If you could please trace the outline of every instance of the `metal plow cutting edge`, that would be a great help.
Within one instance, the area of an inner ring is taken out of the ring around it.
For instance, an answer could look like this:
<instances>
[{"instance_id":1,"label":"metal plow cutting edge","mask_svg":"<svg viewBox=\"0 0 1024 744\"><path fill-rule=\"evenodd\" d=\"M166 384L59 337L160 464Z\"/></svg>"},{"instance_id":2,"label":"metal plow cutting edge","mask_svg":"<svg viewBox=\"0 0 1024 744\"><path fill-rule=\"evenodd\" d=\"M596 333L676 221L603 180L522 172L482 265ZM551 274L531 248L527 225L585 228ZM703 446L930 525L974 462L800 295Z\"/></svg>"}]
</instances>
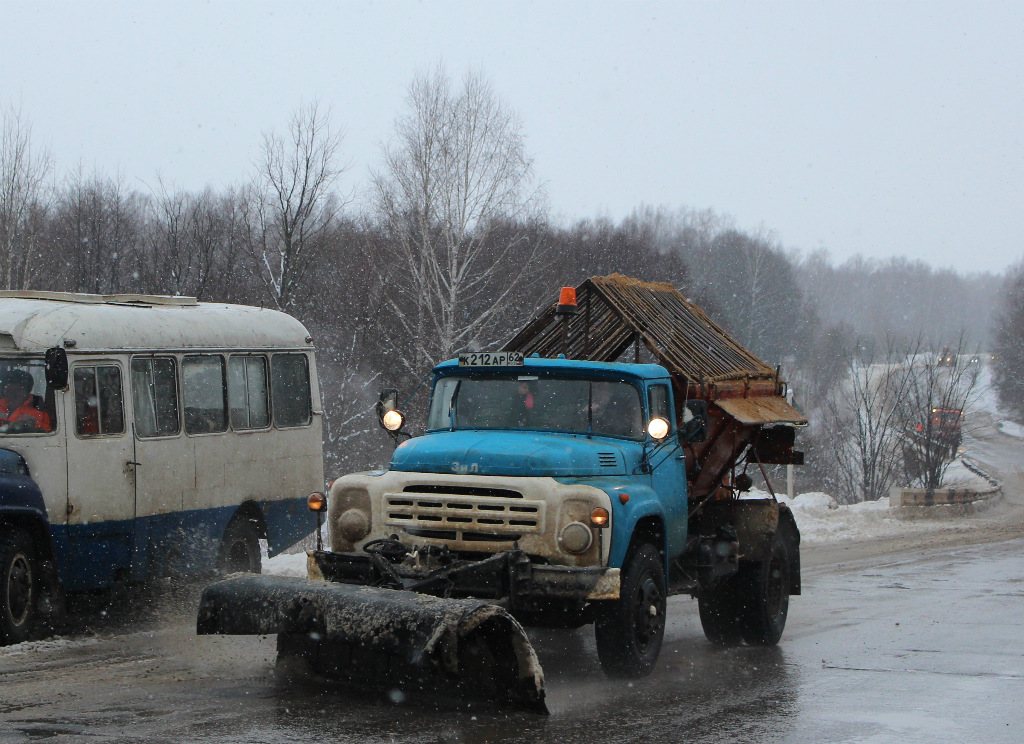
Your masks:
<instances>
[{"instance_id":1,"label":"metal plow cutting edge","mask_svg":"<svg viewBox=\"0 0 1024 744\"><path fill-rule=\"evenodd\" d=\"M332 678L434 693L448 691L463 697L483 698L540 713L546 713L543 671L522 626L500 606L473 599L444 599L410 592L290 577L260 576L235 576L206 587L199 606L197 634L278 634L278 663L294 657L307 661L316 672Z\"/></svg>"}]
</instances>

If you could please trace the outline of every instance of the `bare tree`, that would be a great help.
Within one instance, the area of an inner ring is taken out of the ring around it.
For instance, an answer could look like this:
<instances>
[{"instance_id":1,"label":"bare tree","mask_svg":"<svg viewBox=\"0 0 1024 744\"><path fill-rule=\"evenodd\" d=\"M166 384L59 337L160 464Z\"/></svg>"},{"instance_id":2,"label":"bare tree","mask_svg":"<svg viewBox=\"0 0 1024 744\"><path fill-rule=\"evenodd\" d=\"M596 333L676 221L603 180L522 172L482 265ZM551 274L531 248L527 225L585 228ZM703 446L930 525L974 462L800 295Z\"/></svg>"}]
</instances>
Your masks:
<instances>
[{"instance_id":1,"label":"bare tree","mask_svg":"<svg viewBox=\"0 0 1024 744\"><path fill-rule=\"evenodd\" d=\"M108 178L97 174L87 177L79 170L62 188L56 200L49 243L51 282L73 291L104 294L138 289L140 256L139 246L144 214L144 198L137 193L127 190L120 178Z\"/></svg>"},{"instance_id":2,"label":"bare tree","mask_svg":"<svg viewBox=\"0 0 1024 744\"><path fill-rule=\"evenodd\" d=\"M339 177L347 169L337 161L342 134L332 129L328 115L315 102L299 108L292 118L286 136L265 133L258 173L253 182L248 202L247 245L272 300L281 309L292 309L300 284L327 245L328 239L346 202L333 190Z\"/></svg>"},{"instance_id":3,"label":"bare tree","mask_svg":"<svg viewBox=\"0 0 1024 744\"><path fill-rule=\"evenodd\" d=\"M378 223L383 240L370 251L379 275L387 282L383 298L401 333L401 343L410 353L397 355L409 373L416 374L460 349L483 343L531 276L531 268L542 253L542 245L528 239L529 227L540 217L541 195L533 180L533 170L518 116L498 98L481 74L467 73L460 91L454 92L445 71L439 68L433 75L416 76L408 91L408 112L396 121L395 137L384 153L384 167L373 178Z\"/></svg>"},{"instance_id":4,"label":"bare tree","mask_svg":"<svg viewBox=\"0 0 1024 744\"><path fill-rule=\"evenodd\" d=\"M915 354L907 361L909 375L906 392L900 399L901 424L905 435L904 451L910 478L930 493L941 486L946 470L955 457L960 443L964 411L976 388L980 370L979 356L967 353L965 337L962 333L956 343Z\"/></svg>"},{"instance_id":5,"label":"bare tree","mask_svg":"<svg viewBox=\"0 0 1024 744\"><path fill-rule=\"evenodd\" d=\"M823 422L829 444L825 453L832 458L832 469L841 490L836 500L845 503L878 499L886 495L890 486L901 478L903 461L902 452L903 435L900 405L909 387L909 367L906 363L907 354L899 353L894 342L890 340L883 359L870 352L864 356L850 361L846 380L835 387L825 403Z\"/></svg>"},{"instance_id":6,"label":"bare tree","mask_svg":"<svg viewBox=\"0 0 1024 744\"><path fill-rule=\"evenodd\" d=\"M218 195L209 188L198 194L168 188L160 181L159 189L151 199L145 239L147 258L142 267L142 283L148 290L178 295L190 295L206 300L223 300L233 293L231 285L238 286L239 260L244 254L244 214L241 200L233 190Z\"/></svg>"},{"instance_id":7,"label":"bare tree","mask_svg":"<svg viewBox=\"0 0 1024 744\"><path fill-rule=\"evenodd\" d=\"M47 196L46 182L52 167L52 161L49 152L33 150L30 125L22 119L20 110L9 107L3 109L0 124L0 281L4 288L19 289L28 287L32 279L35 248L39 231L38 213L45 209L44 202Z\"/></svg>"}]
</instances>

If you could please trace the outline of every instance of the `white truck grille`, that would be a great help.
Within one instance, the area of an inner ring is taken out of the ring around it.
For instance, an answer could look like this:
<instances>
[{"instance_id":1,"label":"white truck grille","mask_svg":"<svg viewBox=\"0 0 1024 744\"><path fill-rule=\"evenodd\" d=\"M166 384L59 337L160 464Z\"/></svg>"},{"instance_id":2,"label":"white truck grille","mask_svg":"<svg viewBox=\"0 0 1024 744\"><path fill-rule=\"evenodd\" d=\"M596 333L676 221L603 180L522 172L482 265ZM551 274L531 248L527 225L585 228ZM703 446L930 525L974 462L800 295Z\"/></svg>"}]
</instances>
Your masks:
<instances>
[{"instance_id":1,"label":"white truck grille","mask_svg":"<svg viewBox=\"0 0 1024 744\"><path fill-rule=\"evenodd\" d=\"M443 487L430 486L429 493L416 493L408 486L403 493L386 493L384 497L385 525L401 528L410 534L437 539L473 542L515 541L525 534L543 533L545 502L513 497L479 496L443 493Z\"/></svg>"}]
</instances>

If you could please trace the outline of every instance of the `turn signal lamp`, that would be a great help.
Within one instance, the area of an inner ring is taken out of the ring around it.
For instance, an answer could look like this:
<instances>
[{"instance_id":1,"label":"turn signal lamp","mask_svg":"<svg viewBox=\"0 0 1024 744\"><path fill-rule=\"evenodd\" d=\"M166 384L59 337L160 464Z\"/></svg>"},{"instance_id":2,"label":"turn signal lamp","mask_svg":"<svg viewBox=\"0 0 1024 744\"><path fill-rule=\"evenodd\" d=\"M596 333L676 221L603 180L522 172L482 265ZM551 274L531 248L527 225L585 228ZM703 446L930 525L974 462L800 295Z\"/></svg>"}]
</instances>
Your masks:
<instances>
[{"instance_id":1,"label":"turn signal lamp","mask_svg":"<svg viewBox=\"0 0 1024 744\"><path fill-rule=\"evenodd\" d=\"M307 505L310 511L315 512L321 512L326 511L327 505L327 498L325 494L321 492L312 492L307 498Z\"/></svg>"},{"instance_id":2,"label":"turn signal lamp","mask_svg":"<svg viewBox=\"0 0 1024 744\"><path fill-rule=\"evenodd\" d=\"M603 528L608 526L609 520L609 514L608 510L602 507L597 507L592 510L590 517L591 525L597 528Z\"/></svg>"},{"instance_id":3,"label":"turn signal lamp","mask_svg":"<svg viewBox=\"0 0 1024 744\"><path fill-rule=\"evenodd\" d=\"M404 416L397 410L388 410L383 414L382 421L385 428L389 431L398 431L402 426L404 422Z\"/></svg>"},{"instance_id":4,"label":"turn signal lamp","mask_svg":"<svg viewBox=\"0 0 1024 744\"><path fill-rule=\"evenodd\" d=\"M669 429L669 424L664 418L656 417L651 419L648 425L648 432L654 440L662 440L668 435Z\"/></svg>"}]
</instances>

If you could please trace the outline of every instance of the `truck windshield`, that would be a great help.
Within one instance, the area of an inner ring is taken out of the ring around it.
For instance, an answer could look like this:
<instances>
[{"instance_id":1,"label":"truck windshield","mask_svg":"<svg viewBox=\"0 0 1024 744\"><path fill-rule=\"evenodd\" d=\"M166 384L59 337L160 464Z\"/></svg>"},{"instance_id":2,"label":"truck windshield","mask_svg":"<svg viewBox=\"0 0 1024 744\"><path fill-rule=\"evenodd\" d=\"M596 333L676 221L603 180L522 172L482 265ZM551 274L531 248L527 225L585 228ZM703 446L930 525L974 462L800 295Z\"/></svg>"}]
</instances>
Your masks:
<instances>
[{"instance_id":1,"label":"truck windshield","mask_svg":"<svg viewBox=\"0 0 1024 744\"><path fill-rule=\"evenodd\" d=\"M528 429L642 439L644 434L640 396L637 388L626 382L555 378L520 375L515 377L444 377L436 383L429 413L428 429Z\"/></svg>"},{"instance_id":2,"label":"truck windshield","mask_svg":"<svg viewBox=\"0 0 1024 744\"><path fill-rule=\"evenodd\" d=\"M44 433L54 431L54 414L52 400L47 406L46 395L45 368L43 359L28 359L21 357L0 357L0 436Z\"/></svg>"}]
</instances>

